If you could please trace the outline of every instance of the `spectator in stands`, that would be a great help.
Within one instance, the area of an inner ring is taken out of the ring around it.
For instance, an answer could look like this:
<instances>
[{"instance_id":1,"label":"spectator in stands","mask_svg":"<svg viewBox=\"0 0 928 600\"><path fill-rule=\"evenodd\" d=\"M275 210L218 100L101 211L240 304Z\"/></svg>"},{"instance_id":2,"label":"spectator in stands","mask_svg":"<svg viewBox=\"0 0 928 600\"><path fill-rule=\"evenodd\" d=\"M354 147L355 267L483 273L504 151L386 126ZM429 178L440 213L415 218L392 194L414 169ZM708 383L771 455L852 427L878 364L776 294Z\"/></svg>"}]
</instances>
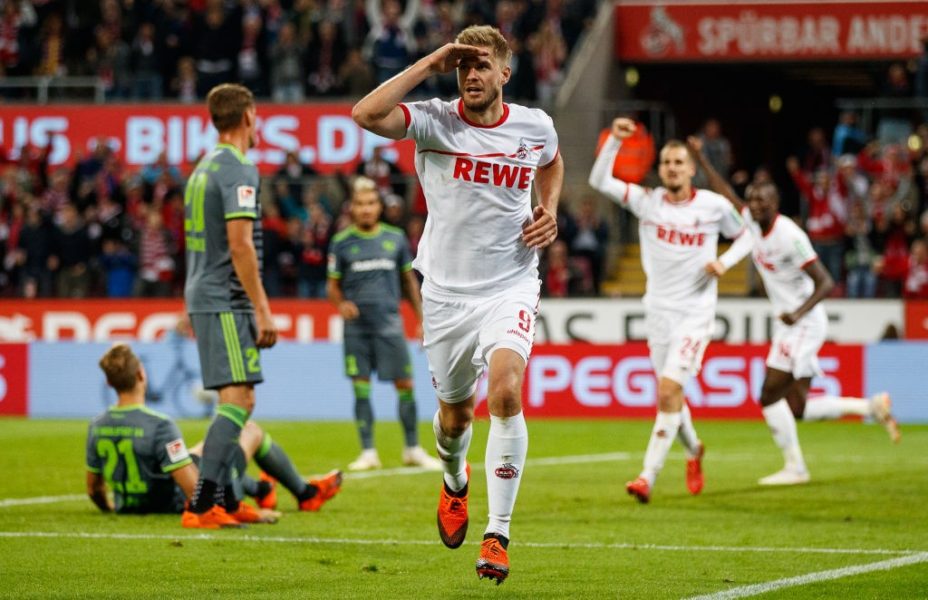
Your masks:
<instances>
[{"instance_id":1,"label":"spectator in stands","mask_svg":"<svg viewBox=\"0 0 928 600\"><path fill-rule=\"evenodd\" d=\"M20 231L17 247L16 262L21 271L22 291L23 297L32 298L39 296L48 296L52 294L52 267L55 263L49 259L52 247L53 231L45 222L36 203L30 203L26 209L24 225Z\"/></svg>"},{"instance_id":2,"label":"spectator in stands","mask_svg":"<svg viewBox=\"0 0 928 600\"><path fill-rule=\"evenodd\" d=\"M28 74L28 46L30 42L26 37L37 23L37 15L31 2L22 2L15 0L7 0L2 7L2 16L0 16L0 72L8 76L19 76Z\"/></svg>"},{"instance_id":3,"label":"spectator in stands","mask_svg":"<svg viewBox=\"0 0 928 600\"><path fill-rule=\"evenodd\" d=\"M877 130L877 138L881 143L890 144L905 144L912 131L911 112L909 108L893 108L881 109ZM911 98L912 91L904 65L900 63L892 63L888 69L885 83L881 92L881 97L890 100L905 100Z\"/></svg>"},{"instance_id":4,"label":"spectator in stands","mask_svg":"<svg viewBox=\"0 0 928 600\"><path fill-rule=\"evenodd\" d=\"M845 230L846 234L845 244L847 249L845 256L845 264L847 275L846 295L850 298L873 298L876 294L877 278L874 268L876 256L872 238L872 226L863 201L855 201L850 206L849 215Z\"/></svg>"},{"instance_id":5,"label":"spectator in stands","mask_svg":"<svg viewBox=\"0 0 928 600\"><path fill-rule=\"evenodd\" d=\"M241 22L240 9L238 8L227 13L219 0L208 0L205 15L197 18L193 38L194 57L196 61L198 96L202 97L216 85L234 80L237 55L241 45Z\"/></svg>"},{"instance_id":6,"label":"spectator in stands","mask_svg":"<svg viewBox=\"0 0 928 600\"><path fill-rule=\"evenodd\" d=\"M198 78L193 57L183 57L178 61L177 70L177 76L171 81L171 92L181 103L190 104L196 102L198 98Z\"/></svg>"},{"instance_id":7,"label":"spectator in stands","mask_svg":"<svg viewBox=\"0 0 928 600\"><path fill-rule=\"evenodd\" d=\"M346 52L343 40L340 35L340 30L334 21L324 20L318 24L318 31L308 49L306 61L310 94L318 96L327 96L339 93L339 84L338 77Z\"/></svg>"},{"instance_id":8,"label":"spectator in stands","mask_svg":"<svg viewBox=\"0 0 928 600\"><path fill-rule=\"evenodd\" d=\"M136 295L142 297L167 297L171 295L172 289L171 284L173 280L176 266L173 256L175 252L170 234L164 225L161 213L154 207L150 207L146 212L145 223L140 233L139 240L139 256L140 270L136 288Z\"/></svg>"},{"instance_id":9,"label":"spectator in stands","mask_svg":"<svg viewBox=\"0 0 928 600\"><path fill-rule=\"evenodd\" d=\"M106 295L110 298L127 298L132 296L135 283L135 274L138 262L136 256L130 252L126 245L120 241L111 239L105 239L102 244L102 255L100 260L106 283Z\"/></svg>"},{"instance_id":10,"label":"spectator in stands","mask_svg":"<svg viewBox=\"0 0 928 600\"><path fill-rule=\"evenodd\" d=\"M834 185L827 169L819 169L814 176L814 180L810 181L800 168L798 160L791 156L787 161L787 169L795 184L801 193L806 215L806 229L813 246L821 261L835 281L842 281L844 223L847 217L846 195L841 188L840 180Z\"/></svg>"},{"instance_id":11,"label":"spectator in stands","mask_svg":"<svg viewBox=\"0 0 928 600\"><path fill-rule=\"evenodd\" d=\"M360 49L350 49L338 73L338 86L340 93L353 97L363 96L372 90L376 83L373 71L365 60Z\"/></svg>"},{"instance_id":12,"label":"spectator in stands","mask_svg":"<svg viewBox=\"0 0 928 600\"><path fill-rule=\"evenodd\" d=\"M64 61L65 53L65 42L62 17L57 13L51 13L43 25L39 45L40 60L35 70L35 75L44 76L58 76L65 75L67 71Z\"/></svg>"},{"instance_id":13,"label":"spectator in stands","mask_svg":"<svg viewBox=\"0 0 928 600\"><path fill-rule=\"evenodd\" d=\"M303 62L303 51L296 36L296 27L291 23L285 23L281 28L275 45L271 52L271 83L272 97L275 102L289 102L293 103L302 101L304 97L303 78L304 69Z\"/></svg>"},{"instance_id":14,"label":"spectator in stands","mask_svg":"<svg viewBox=\"0 0 928 600\"><path fill-rule=\"evenodd\" d=\"M41 199L40 208L45 215L51 217L57 221L61 211L67 204L71 203L71 198L70 194L71 182L70 172L66 167L61 167L54 172L51 179L50 186L45 192Z\"/></svg>"},{"instance_id":15,"label":"spectator in stands","mask_svg":"<svg viewBox=\"0 0 928 600\"><path fill-rule=\"evenodd\" d=\"M289 151L286 156L284 164L276 173L276 181L284 181L288 187L288 192L287 196L295 201L303 198L304 190L308 188L312 178L318 175L317 171L309 165L302 162L295 151ZM286 206L282 204L281 207L286 217L294 216L290 210L289 204ZM305 221L307 217L300 218Z\"/></svg>"},{"instance_id":16,"label":"spectator in stands","mask_svg":"<svg viewBox=\"0 0 928 600\"><path fill-rule=\"evenodd\" d=\"M591 275L592 291L596 294L600 294L600 285L603 272L603 264L608 242L609 232L607 224L599 215L594 197L586 197L581 201L576 220L576 232L569 247L571 256L586 262L588 271Z\"/></svg>"},{"instance_id":17,"label":"spectator in stands","mask_svg":"<svg viewBox=\"0 0 928 600\"><path fill-rule=\"evenodd\" d=\"M717 119L713 118L706 121L699 137L702 141L703 152L714 169L721 175L727 179L730 174L733 162L732 152L729 140L722 133L720 122Z\"/></svg>"},{"instance_id":18,"label":"spectator in stands","mask_svg":"<svg viewBox=\"0 0 928 600\"><path fill-rule=\"evenodd\" d=\"M154 187L159 181L163 181L164 174L168 174L168 180L172 187L178 186L183 183L183 177L178 167L169 163L165 152L161 152L155 162L146 165L140 170L140 175L144 183L148 186Z\"/></svg>"},{"instance_id":19,"label":"spectator in stands","mask_svg":"<svg viewBox=\"0 0 928 600\"><path fill-rule=\"evenodd\" d=\"M879 276L879 296L884 297L900 297L908 269L910 245L916 230L914 221L907 213L902 204L895 204L887 211L875 217L875 245L881 254L875 262L874 268Z\"/></svg>"},{"instance_id":20,"label":"spectator in stands","mask_svg":"<svg viewBox=\"0 0 928 600\"><path fill-rule=\"evenodd\" d=\"M813 173L825 169L831 169L831 150L828 145L825 133L823 129L819 127L815 127L808 132L807 139L807 147L802 159L801 168L806 173Z\"/></svg>"},{"instance_id":21,"label":"spectator in stands","mask_svg":"<svg viewBox=\"0 0 928 600\"><path fill-rule=\"evenodd\" d=\"M903 291L903 297L910 299L928 300L928 241L920 237L912 242L907 273Z\"/></svg>"},{"instance_id":22,"label":"spectator in stands","mask_svg":"<svg viewBox=\"0 0 928 600\"><path fill-rule=\"evenodd\" d=\"M412 29L419 13L420 0L407 0L405 12L397 0L366 0L366 15L371 27L365 45L365 52L374 66L376 81L379 85L409 66L411 54L416 50L413 46L414 35Z\"/></svg>"},{"instance_id":23,"label":"spectator in stands","mask_svg":"<svg viewBox=\"0 0 928 600\"><path fill-rule=\"evenodd\" d=\"M916 69L914 87L915 96L924 102L928 102L928 34L921 39L922 47L922 53L918 59ZM928 123L928 107L922 105L921 114L921 120Z\"/></svg>"},{"instance_id":24,"label":"spectator in stands","mask_svg":"<svg viewBox=\"0 0 928 600\"><path fill-rule=\"evenodd\" d=\"M85 66L89 73L97 77L103 81L106 96L107 100L127 98L129 94L130 84L130 49L119 37L113 37L112 29L101 26L96 29L95 35L96 43L87 52L85 59Z\"/></svg>"},{"instance_id":25,"label":"spectator in stands","mask_svg":"<svg viewBox=\"0 0 928 600\"><path fill-rule=\"evenodd\" d=\"M383 197L383 203L384 207L382 217L383 221L391 225L405 230L406 218L405 202L402 197L396 194L389 194Z\"/></svg>"},{"instance_id":26,"label":"spectator in stands","mask_svg":"<svg viewBox=\"0 0 928 600\"><path fill-rule=\"evenodd\" d=\"M68 203L60 210L61 221L54 231L48 263L48 269L56 274L57 297L68 298L83 298L88 296L91 281L90 264L92 247L89 234L74 204Z\"/></svg>"},{"instance_id":27,"label":"spectator in stands","mask_svg":"<svg viewBox=\"0 0 928 600\"><path fill-rule=\"evenodd\" d=\"M263 24L260 11L253 10L245 13L242 24L242 44L237 55L237 63L238 75L241 83L247 87L257 96L265 96L267 92L265 86L265 72L264 57L260 51Z\"/></svg>"},{"instance_id":28,"label":"spectator in stands","mask_svg":"<svg viewBox=\"0 0 928 600\"><path fill-rule=\"evenodd\" d=\"M541 25L540 29L528 37L527 45L532 52L536 78L536 84L539 101L547 104L552 103L563 78L563 66L567 56L567 48L559 29L555 28L550 21L546 20Z\"/></svg>"},{"instance_id":29,"label":"spectator in stands","mask_svg":"<svg viewBox=\"0 0 928 600\"><path fill-rule=\"evenodd\" d=\"M521 39L516 37L509 42L512 50L512 59L510 64L512 72L509 82L504 87L504 94L508 97L529 101L536 101L538 97L534 58L532 51ZM456 79L452 82L456 87Z\"/></svg>"},{"instance_id":30,"label":"spectator in stands","mask_svg":"<svg viewBox=\"0 0 928 600\"><path fill-rule=\"evenodd\" d=\"M840 156L846 154L856 154L862 150L869 141L865 132L859 128L857 121L857 114L853 111L848 110L842 112L839 117L839 121L833 133L832 150L835 156Z\"/></svg>"},{"instance_id":31,"label":"spectator in stands","mask_svg":"<svg viewBox=\"0 0 928 600\"><path fill-rule=\"evenodd\" d=\"M263 245L262 280L268 297L280 297L282 290L280 255L288 234L286 220L281 217L277 202L272 201L262 205L262 225ZM286 189L286 182L278 182L283 184L283 189Z\"/></svg>"},{"instance_id":32,"label":"spectator in stands","mask_svg":"<svg viewBox=\"0 0 928 600\"><path fill-rule=\"evenodd\" d=\"M402 178L402 172L397 165L384 157L384 146L375 146L369 158L359 163L356 169L356 174L364 176L374 181L382 198L395 193L405 197L406 186Z\"/></svg>"},{"instance_id":33,"label":"spectator in stands","mask_svg":"<svg viewBox=\"0 0 928 600\"><path fill-rule=\"evenodd\" d=\"M567 246L563 241L557 240L545 251L545 256L541 266L542 295L546 297L566 297L580 293L584 291L583 274L569 259Z\"/></svg>"},{"instance_id":34,"label":"spectator in stands","mask_svg":"<svg viewBox=\"0 0 928 600\"><path fill-rule=\"evenodd\" d=\"M409 241L411 253L414 258L417 256L418 248L424 231L425 219L420 215L413 214L409 217L406 229L407 237Z\"/></svg>"},{"instance_id":35,"label":"spectator in stands","mask_svg":"<svg viewBox=\"0 0 928 600\"><path fill-rule=\"evenodd\" d=\"M297 291L300 298L326 298L326 260L328 244L328 228L321 233L312 222L299 230L300 236L294 243L298 259L297 278Z\"/></svg>"},{"instance_id":36,"label":"spectator in stands","mask_svg":"<svg viewBox=\"0 0 928 600\"><path fill-rule=\"evenodd\" d=\"M147 22L141 25L131 47L130 60L133 83L131 95L133 99L150 100L159 100L162 96L161 57L156 44L154 24Z\"/></svg>"}]
</instances>

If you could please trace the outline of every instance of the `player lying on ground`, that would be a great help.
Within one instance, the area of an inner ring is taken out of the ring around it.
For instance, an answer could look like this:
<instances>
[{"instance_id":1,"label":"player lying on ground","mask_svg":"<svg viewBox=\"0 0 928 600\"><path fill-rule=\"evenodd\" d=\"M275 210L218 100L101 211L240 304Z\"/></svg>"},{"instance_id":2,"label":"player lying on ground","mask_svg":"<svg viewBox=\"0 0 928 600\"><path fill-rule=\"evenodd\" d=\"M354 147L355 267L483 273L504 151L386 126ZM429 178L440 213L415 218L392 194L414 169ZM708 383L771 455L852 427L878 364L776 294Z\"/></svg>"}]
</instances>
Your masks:
<instances>
[{"instance_id":1,"label":"player lying on ground","mask_svg":"<svg viewBox=\"0 0 928 600\"><path fill-rule=\"evenodd\" d=\"M370 395L372 371L376 371L380 381L393 381L397 393L399 418L403 428L405 444L402 454L402 464L441 471L442 463L426 453L418 441L418 418L413 386L412 367L399 309L401 298L406 297L417 318L417 328L421 332L422 304L418 281L413 270L408 240L402 230L381 222L382 202L374 181L361 176L354 182L350 205L352 224L334 236L329 252L327 294L344 320L344 354L346 375L351 378L355 397L355 417L362 448L360 456L347 467L352 471L378 469L382 465L373 441L374 418Z\"/></svg>"},{"instance_id":2,"label":"player lying on ground","mask_svg":"<svg viewBox=\"0 0 928 600\"><path fill-rule=\"evenodd\" d=\"M145 407L146 371L138 358L126 344L117 344L105 353L99 362L108 382L118 393L117 403L92 421L89 428L86 451L88 495L101 510L122 513L180 513L193 492L199 473L197 461L202 451L202 443L188 451L178 428L170 418ZM319 489L318 482L303 480L282 448L254 422L248 421L242 431L233 461L233 493L220 499L224 504L231 497L239 505L225 507L236 521L227 526L253 522L271 522L277 518L275 479L280 481L297 499L301 510L317 511L325 501L320 494L306 494L309 489ZM245 475L247 462L252 459L263 469L261 482ZM260 506L258 510L241 501L244 495L252 496ZM109 501L108 488L113 492L114 502Z\"/></svg>"},{"instance_id":3,"label":"player lying on ground","mask_svg":"<svg viewBox=\"0 0 928 600\"><path fill-rule=\"evenodd\" d=\"M256 142L256 107L252 93L242 85L222 84L209 91L207 102L211 120L218 133L218 146L200 160L187 182L184 201L187 272L185 287L185 303L196 339L204 388L218 390L219 400L216 416L210 425L204 440L200 474L191 499L181 518L182 527L201 528L237 524L224 507L234 506L234 499L222 500L224 490L231 490L233 461L238 447L237 439L255 407L255 386L263 381L259 350L276 344L277 334L260 271L263 243L257 169L245 154ZM314 498L321 503L338 493L342 479L340 471L332 471L315 486L308 486L301 502Z\"/></svg>"},{"instance_id":4,"label":"player lying on ground","mask_svg":"<svg viewBox=\"0 0 928 600\"><path fill-rule=\"evenodd\" d=\"M702 459L704 446L696 434L684 395L685 384L699 372L704 353L712 337L717 299L717 282L705 274L705 265L717 259L718 234L734 237L743 232L743 221L724 198L714 192L693 188L695 165L685 145L673 139L660 150L658 172L663 186L651 190L613 178L612 167L621 143L635 132L636 124L630 119L618 118L613 121L611 133L597 157L589 177L589 184L638 217L642 265L647 277L646 292L644 299L649 354L658 380L657 415L645 456L643 469L638 478L626 484L626 491L642 503L648 502L655 482L675 437L683 444L687 458L686 482L690 493L697 494L703 489Z\"/></svg>"},{"instance_id":5,"label":"player lying on ground","mask_svg":"<svg viewBox=\"0 0 928 600\"><path fill-rule=\"evenodd\" d=\"M423 276L424 344L440 406L433 423L439 453L445 468L437 519L443 544L454 549L463 543L468 523L469 470L465 459L470 444L477 382L484 369L489 369L487 403L491 421L485 457L489 518L476 568L478 576L503 581L509 574L508 548L511 518L527 455L528 435L520 401L525 366L531 351L539 292L537 250L556 240L557 231L555 216L563 178L563 167L552 119L542 111L503 102L502 87L510 78L511 49L499 30L484 25L464 29L453 42L435 51L367 95L353 109L354 120L367 130L391 139L412 138L416 143L416 170L423 187L429 213L414 266ZM456 70L460 97L450 102L438 99L402 104L403 98L429 77ZM532 187L538 191L538 205L532 208Z\"/></svg>"},{"instance_id":6,"label":"player lying on ground","mask_svg":"<svg viewBox=\"0 0 928 600\"><path fill-rule=\"evenodd\" d=\"M833 288L833 281L818 259L805 232L790 219L779 214L779 194L772 183L753 184L746 189L745 200L741 200L702 154L700 140L691 137L688 142L701 168L705 170L712 188L727 197L742 214L748 224L749 234L742 236L716 261L707 266L708 273L718 278L750 253L764 283L764 287L778 317L766 362L767 370L761 394L762 412L777 445L783 453L785 464L783 469L759 480L761 485L786 485L806 483L810 477L798 440L796 419L816 420L841 418L850 415L869 416L884 426L895 443L900 437L898 426L890 411L890 397L885 392L868 399L825 396L808 399L812 377L821 373L816 355L826 339L828 319L822 301Z\"/></svg>"}]
</instances>

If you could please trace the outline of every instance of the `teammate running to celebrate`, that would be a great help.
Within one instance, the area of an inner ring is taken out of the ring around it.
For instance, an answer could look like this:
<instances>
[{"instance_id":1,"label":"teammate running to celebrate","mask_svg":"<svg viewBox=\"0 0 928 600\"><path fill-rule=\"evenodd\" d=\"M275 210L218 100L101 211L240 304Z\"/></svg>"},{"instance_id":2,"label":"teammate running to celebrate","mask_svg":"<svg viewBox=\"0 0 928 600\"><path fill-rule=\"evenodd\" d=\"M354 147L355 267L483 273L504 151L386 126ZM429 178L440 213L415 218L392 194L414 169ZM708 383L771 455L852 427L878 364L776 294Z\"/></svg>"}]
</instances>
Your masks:
<instances>
[{"instance_id":1,"label":"teammate running to celebrate","mask_svg":"<svg viewBox=\"0 0 928 600\"><path fill-rule=\"evenodd\" d=\"M348 466L348 470L357 471L381 468L381 462L374 444L373 433L374 416L371 405L371 373L376 370L380 380L394 382L399 402L399 417L403 427L405 442L402 458L403 464L441 470L441 462L428 455L418 443L417 409L413 391L412 368L399 310L401 295L409 301L416 315L418 328L421 321L422 306L418 280L412 270L412 258L407 238L402 230L380 222L382 206L375 182L363 177L355 180L350 207L353 224L334 237L328 260L328 298L338 309L345 322L344 353L346 375L352 379L355 398L355 416L362 448L361 456Z\"/></svg>"},{"instance_id":2,"label":"teammate running to celebrate","mask_svg":"<svg viewBox=\"0 0 928 600\"><path fill-rule=\"evenodd\" d=\"M440 406L433 421L437 445L445 470L438 511L438 530L444 545L455 549L463 543L468 525L469 468L465 459L471 439L478 377L489 368L488 405L491 421L485 460L490 515L476 567L478 575L502 582L509 574L508 548L512 513L525 464L528 436L521 403L522 380L532 346L539 289L537 249L553 243L558 232L555 217L563 176L563 165L552 120L542 111L503 102L502 87L510 78L511 49L497 28L476 25L461 32L454 43L443 46L373 91L353 108L354 120L365 129L392 139L410 138L416 141L416 169L425 193L429 213L414 267L423 274L424 344ZM402 99L428 77L457 70L460 98L450 101L438 99L403 104ZM532 210L531 188L537 188L538 205Z\"/></svg>"},{"instance_id":3,"label":"teammate running to celebrate","mask_svg":"<svg viewBox=\"0 0 928 600\"><path fill-rule=\"evenodd\" d=\"M632 135L636 126L631 119L618 118L613 121L612 131L595 162L589 178L589 184L638 217L642 263L647 279L644 301L648 342L651 360L658 379L658 412L644 459L644 468L638 478L626 484L626 491L643 503L648 502L655 482L675 437L679 437L688 458L686 475L687 487L692 494L699 494L704 484L701 463L705 448L695 432L684 396L684 384L700 370L703 355L712 335L717 299L717 281L705 274L705 265L716 259L718 234L736 237L743 231L743 222L725 198L712 192L695 189L691 183L696 168L685 145L679 141L669 141L660 151L659 174L663 186L651 190L612 177L612 166L622 140Z\"/></svg>"},{"instance_id":4,"label":"teammate running to celebrate","mask_svg":"<svg viewBox=\"0 0 928 600\"><path fill-rule=\"evenodd\" d=\"M218 411L205 436L200 476L188 508L182 516L182 526L194 528L234 525L237 503L225 489L231 482L231 467L239 435L254 407L255 399L254 385L263 381L259 349L272 347L276 343L277 333L260 275L262 240L257 168L244 154L255 144L257 109L251 92L240 84L222 84L209 91L207 102L212 122L219 133L219 145L200 161L188 180L184 197L187 270L185 293L186 305L197 341L204 387L219 390ZM299 502L321 504L336 494L341 486L341 472L334 471L306 488Z\"/></svg>"},{"instance_id":5,"label":"teammate running to celebrate","mask_svg":"<svg viewBox=\"0 0 928 600\"><path fill-rule=\"evenodd\" d=\"M750 235L741 236L724 254L707 266L707 272L718 278L750 252L778 318L766 362L767 370L760 398L763 414L777 445L783 453L785 464L783 469L759 480L760 485L790 485L808 482L810 478L798 441L796 419L815 420L836 419L849 415L869 416L884 426L895 443L900 437L898 426L890 411L891 406L888 394L880 393L870 399L834 397L829 396L807 399L812 377L820 373L817 355L826 338L827 318L822 301L833 288L833 281L819 260L806 233L791 220L778 214L779 197L776 187L769 183L750 185L745 192L746 202L741 200L701 153L701 142L691 137L688 142L713 189L726 196L746 219Z\"/></svg>"},{"instance_id":6,"label":"teammate running to celebrate","mask_svg":"<svg viewBox=\"0 0 928 600\"><path fill-rule=\"evenodd\" d=\"M99 362L107 381L118 393L117 403L92 421L88 431L86 454L88 495L101 510L137 514L182 512L186 500L192 496L199 472L196 462L202 454L201 443L188 451L178 428L170 418L145 406L145 393L148 380L144 366L128 345L118 343L106 352ZM267 473L280 480L297 495L308 484L300 478L286 453L254 421L248 421L242 431L233 461L233 486L235 498L240 501L245 494L254 497L260 507L271 509L276 505L276 491L271 481L256 481L245 474L247 462L252 459ZM238 523L273 522L280 515L270 510L258 510L243 503L235 514ZM114 502L109 501L107 489L112 489Z\"/></svg>"}]
</instances>

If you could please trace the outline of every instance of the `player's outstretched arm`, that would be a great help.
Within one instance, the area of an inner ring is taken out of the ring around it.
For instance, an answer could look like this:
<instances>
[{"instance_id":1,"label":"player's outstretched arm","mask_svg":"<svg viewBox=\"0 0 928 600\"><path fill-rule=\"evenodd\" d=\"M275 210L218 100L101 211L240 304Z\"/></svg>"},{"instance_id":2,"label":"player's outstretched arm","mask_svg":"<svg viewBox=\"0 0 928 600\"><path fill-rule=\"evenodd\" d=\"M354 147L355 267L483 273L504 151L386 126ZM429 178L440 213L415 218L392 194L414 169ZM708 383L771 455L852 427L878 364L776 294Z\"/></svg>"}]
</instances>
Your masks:
<instances>
[{"instance_id":1,"label":"player's outstretched arm","mask_svg":"<svg viewBox=\"0 0 928 600\"><path fill-rule=\"evenodd\" d=\"M379 86L358 102L352 109L352 118L361 127L376 134L395 140L402 139L406 134L406 122L404 113L398 106L409 92L430 76L449 72L455 70L462 59L474 56L489 56L489 52L484 49L468 45L449 43L421 59L405 70Z\"/></svg>"},{"instance_id":2,"label":"player's outstretched arm","mask_svg":"<svg viewBox=\"0 0 928 600\"><path fill-rule=\"evenodd\" d=\"M102 474L88 471L86 480L87 488L87 493L89 497L102 512L112 512L114 508L107 495L107 490L105 480Z\"/></svg>"},{"instance_id":3,"label":"player's outstretched arm","mask_svg":"<svg viewBox=\"0 0 928 600\"><path fill-rule=\"evenodd\" d=\"M724 253L716 260L706 265L706 272L710 275L717 277L721 277L726 272L748 255L751 251L755 242L754 237L750 232L746 231L743 234L738 236L728 250Z\"/></svg>"},{"instance_id":4,"label":"player's outstretched arm","mask_svg":"<svg viewBox=\"0 0 928 600\"><path fill-rule=\"evenodd\" d=\"M553 162L536 170L535 184L539 203L533 211L533 220L523 228L523 241L528 247L541 249L553 243L557 237L557 210L563 182L564 172L564 165L562 157L559 153Z\"/></svg>"},{"instance_id":5,"label":"player's outstretched arm","mask_svg":"<svg viewBox=\"0 0 928 600\"><path fill-rule=\"evenodd\" d=\"M628 207L627 201L634 188L636 196L644 190L638 186L634 186L614 177L612 171L616 156L623 140L631 136L636 131L636 125L631 119L623 118L615 118L612 124L611 134L607 139L595 161L588 180L589 185L598 191L608 196L621 206Z\"/></svg>"},{"instance_id":6,"label":"player's outstretched arm","mask_svg":"<svg viewBox=\"0 0 928 600\"><path fill-rule=\"evenodd\" d=\"M702 151L703 144L701 139L695 136L689 136L687 139L687 145L690 152L694 159L702 170L706 173L710 189L714 192L723 196L730 201L737 211L741 211L744 205L744 201L735 192L728 182L716 171Z\"/></svg>"},{"instance_id":7,"label":"player's outstretched arm","mask_svg":"<svg viewBox=\"0 0 928 600\"><path fill-rule=\"evenodd\" d=\"M253 223L251 219L237 218L225 221L231 259L235 271L255 309L257 332L256 347L261 348L270 348L277 342L277 331L273 321L267 296L261 281L257 255L253 240Z\"/></svg>"},{"instance_id":8,"label":"player's outstretched arm","mask_svg":"<svg viewBox=\"0 0 928 600\"><path fill-rule=\"evenodd\" d=\"M813 279L814 284L814 288L813 292L807 300L797 309L791 313L786 313L780 316L781 321L788 325L794 324L817 305L821 301L829 295L834 287L834 281L818 259L813 261L802 269Z\"/></svg>"}]
</instances>

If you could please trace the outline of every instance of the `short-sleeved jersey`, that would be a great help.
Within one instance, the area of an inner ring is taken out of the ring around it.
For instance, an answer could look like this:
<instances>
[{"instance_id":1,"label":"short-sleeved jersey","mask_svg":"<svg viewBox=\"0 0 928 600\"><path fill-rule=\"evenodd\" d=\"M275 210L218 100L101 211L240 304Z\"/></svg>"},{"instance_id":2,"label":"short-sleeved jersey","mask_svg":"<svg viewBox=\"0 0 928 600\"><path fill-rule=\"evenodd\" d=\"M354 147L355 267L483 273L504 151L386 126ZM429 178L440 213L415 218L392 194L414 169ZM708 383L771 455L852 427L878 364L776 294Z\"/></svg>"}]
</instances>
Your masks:
<instances>
[{"instance_id":1,"label":"short-sleeved jersey","mask_svg":"<svg viewBox=\"0 0 928 600\"><path fill-rule=\"evenodd\" d=\"M243 218L254 220L253 238L260 268L262 257L261 207L258 197L258 169L236 148L227 144L220 144L200 161L188 180L185 192L185 232L187 267L185 291L186 308L189 313L243 312L252 311L253 307L234 270L231 258L226 227L227 220Z\"/></svg>"},{"instance_id":2,"label":"short-sleeved jersey","mask_svg":"<svg viewBox=\"0 0 928 600\"><path fill-rule=\"evenodd\" d=\"M400 274L412 270L412 258L408 241L402 230L380 222L376 230L369 233L364 232L351 225L333 237L328 258L328 277L340 280L343 296L360 307L376 307L382 312L398 312L401 298L401 287Z\"/></svg>"},{"instance_id":3,"label":"short-sleeved jersey","mask_svg":"<svg viewBox=\"0 0 928 600\"><path fill-rule=\"evenodd\" d=\"M807 234L789 218L779 215L775 219L769 231L764 233L759 226L752 218L748 209L744 208L741 213L745 218L753 238L752 258L762 278L766 292L778 315L791 312L798 308L813 294L815 287L814 281L804 268L818 259ZM824 312L824 304L818 303L811 312Z\"/></svg>"},{"instance_id":4,"label":"short-sleeved jersey","mask_svg":"<svg viewBox=\"0 0 928 600\"><path fill-rule=\"evenodd\" d=\"M112 407L94 419L89 426L86 450L86 465L88 471L102 474L114 493L116 512L171 512L175 510L175 488L171 472L192 462L180 432L175 423L167 416L142 406Z\"/></svg>"},{"instance_id":5,"label":"short-sleeved jersey","mask_svg":"<svg viewBox=\"0 0 928 600\"><path fill-rule=\"evenodd\" d=\"M558 156L558 139L551 118L543 111L512 104L504 104L502 118L494 125L482 126L469 121L464 114L461 100L448 101L433 99L400 105L406 117L407 137L416 141L416 167L429 211L414 266L431 284L455 293L478 294L499 289L529 278L537 278L538 253L521 242L522 228L532 220L531 193L536 168L552 163Z\"/></svg>"},{"instance_id":6,"label":"short-sleeved jersey","mask_svg":"<svg viewBox=\"0 0 928 600\"><path fill-rule=\"evenodd\" d=\"M713 192L694 188L690 199L680 202L670 202L666 188L648 189L614 179L608 166L612 165L619 144L611 135L597 159L590 177L590 183L597 189L610 195L615 202L632 212L638 218L642 265L647 277L644 305L649 309L687 311L714 310L717 302L717 280L705 273L705 265L717 259L718 237L720 233L732 238L739 236L744 230L744 224L740 216L727 199Z\"/></svg>"}]
</instances>

